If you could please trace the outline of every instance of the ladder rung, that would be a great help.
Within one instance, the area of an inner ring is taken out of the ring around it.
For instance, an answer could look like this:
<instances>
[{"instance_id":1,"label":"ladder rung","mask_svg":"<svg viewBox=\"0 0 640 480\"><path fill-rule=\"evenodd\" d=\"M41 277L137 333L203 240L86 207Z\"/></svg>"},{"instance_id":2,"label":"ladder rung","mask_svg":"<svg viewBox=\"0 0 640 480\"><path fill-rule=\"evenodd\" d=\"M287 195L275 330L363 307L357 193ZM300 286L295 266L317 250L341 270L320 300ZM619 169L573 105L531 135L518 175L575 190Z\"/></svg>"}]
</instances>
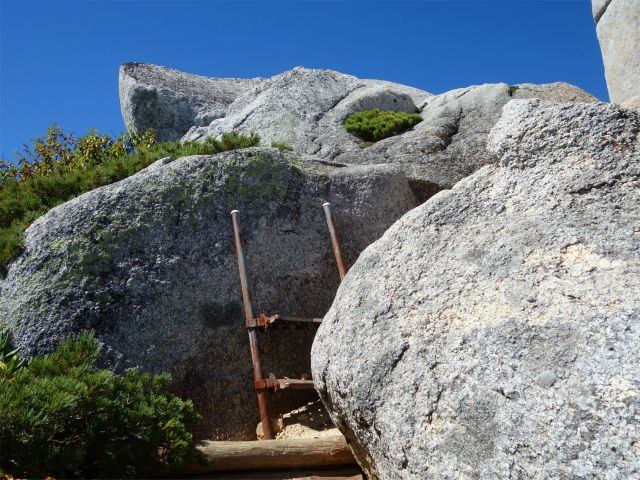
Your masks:
<instances>
[{"instance_id":1,"label":"ladder rung","mask_svg":"<svg viewBox=\"0 0 640 480\"><path fill-rule=\"evenodd\" d=\"M288 322L296 322L311 323L315 323L319 324L322 323L323 319L321 318L313 318L293 316L285 316L279 315L277 320L276 321L280 320Z\"/></svg>"},{"instance_id":2,"label":"ladder rung","mask_svg":"<svg viewBox=\"0 0 640 480\"><path fill-rule=\"evenodd\" d=\"M292 316L281 316L279 315L271 324L270 326L276 328L311 328L311 329L319 327L322 322L323 318L312 318Z\"/></svg>"},{"instance_id":3,"label":"ladder rung","mask_svg":"<svg viewBox=\"0 0 640 480\"><path fill-rule=\"evenodd\" d=\"M287 388L298 389L313 389L314 387L313 380L293 379L278 379L279 387L281 389Z\"/></svg>"}]
</instances>

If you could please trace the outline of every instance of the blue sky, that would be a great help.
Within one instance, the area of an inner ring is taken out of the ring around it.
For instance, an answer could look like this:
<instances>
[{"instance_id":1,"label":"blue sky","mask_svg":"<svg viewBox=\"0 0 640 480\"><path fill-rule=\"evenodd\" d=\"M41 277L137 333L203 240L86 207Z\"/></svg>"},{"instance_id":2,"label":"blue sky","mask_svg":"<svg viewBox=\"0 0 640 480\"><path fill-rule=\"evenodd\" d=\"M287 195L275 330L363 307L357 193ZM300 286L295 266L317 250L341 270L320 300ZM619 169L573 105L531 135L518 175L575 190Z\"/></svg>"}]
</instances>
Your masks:
<instances>
[{"instance_id":1,"label":"blue sky","mask_svg":"<svg viewBox=\"0 0 640 480\"><path fill-rule=\"evenodd\" d=\"M200 75L215 77L269 77L298 66L332 69L359 77L389 80L437 93L476 84L504 82L510 84L564 81L580 87L604 101L608 101L603 65L591 12L591 0L516 0L312 1L152 1L58 1L0 0L0 152L8 161L28 141L45 132L54 121L63 128L83 135L90 126L113 135L124 129L118 98L118 71L120 64L133 61L157 64Z\"/></svg>"}]
</instances>

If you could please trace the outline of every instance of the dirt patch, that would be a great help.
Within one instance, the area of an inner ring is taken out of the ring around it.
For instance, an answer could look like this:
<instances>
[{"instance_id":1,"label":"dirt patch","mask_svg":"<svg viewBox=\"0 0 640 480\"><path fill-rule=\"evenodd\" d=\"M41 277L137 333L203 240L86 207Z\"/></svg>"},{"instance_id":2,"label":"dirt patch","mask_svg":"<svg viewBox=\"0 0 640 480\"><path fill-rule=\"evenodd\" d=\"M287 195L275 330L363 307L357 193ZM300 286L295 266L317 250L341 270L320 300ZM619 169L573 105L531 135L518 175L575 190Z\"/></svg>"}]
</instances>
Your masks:
<instances>
[{"instance_id":1,"label":"dirt patch","mask_svg":"<svg viewBox=\"0 0 640 480\"><path fill-rule=\"evenodd\" d=\"M282 415L272 420L272 426L274 430L276 440L283 439L318 437L341 435L340 431L334 426L329 416L320 399L318 399L288 413ZM259 423L256 432L258 439L263 441L262 423Z\"/></svg>"}]
</instances>

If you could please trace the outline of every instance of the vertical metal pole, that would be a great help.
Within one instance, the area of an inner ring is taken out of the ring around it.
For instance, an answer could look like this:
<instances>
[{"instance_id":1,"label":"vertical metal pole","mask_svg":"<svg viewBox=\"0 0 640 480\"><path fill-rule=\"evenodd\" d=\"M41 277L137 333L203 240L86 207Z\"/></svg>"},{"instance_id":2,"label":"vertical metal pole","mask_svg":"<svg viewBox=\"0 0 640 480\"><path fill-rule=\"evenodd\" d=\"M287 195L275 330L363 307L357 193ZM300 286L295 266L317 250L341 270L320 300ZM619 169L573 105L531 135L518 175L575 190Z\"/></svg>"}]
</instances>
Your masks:
<instances>
[{"instance_id":1,"label":"vertical metal pole","mask_svg":"<svg viewBox=\"0 0 640 480\"><path fill-rule=\"evenodd\" d=\"M241 281L246 320L254 319L253 314L244 254L242 246L241 233L239 221L239 212L235 210L231 212L234 237ZM271 420L266 397L266 388L257 390L258 401L263 429L264 439L273 439ZM257 328L248 328L251 352L254 370L254 380L258 381L263 379L260 357L258 347Z\"/></svg>"},{"instance_id":2,"label":"vertical metal pole","mask_svg":"<svg viewBox=\"0 0 640 480\"><path fill-rule=\"evenodd\" d=\"M326 202L323 205L323 206L329 230L335 256L341 280L342 281L346 275L347 271L342 254L339 242L337 236L333 219L330 208L330 203Z\"/></svg>"}]
</instances>

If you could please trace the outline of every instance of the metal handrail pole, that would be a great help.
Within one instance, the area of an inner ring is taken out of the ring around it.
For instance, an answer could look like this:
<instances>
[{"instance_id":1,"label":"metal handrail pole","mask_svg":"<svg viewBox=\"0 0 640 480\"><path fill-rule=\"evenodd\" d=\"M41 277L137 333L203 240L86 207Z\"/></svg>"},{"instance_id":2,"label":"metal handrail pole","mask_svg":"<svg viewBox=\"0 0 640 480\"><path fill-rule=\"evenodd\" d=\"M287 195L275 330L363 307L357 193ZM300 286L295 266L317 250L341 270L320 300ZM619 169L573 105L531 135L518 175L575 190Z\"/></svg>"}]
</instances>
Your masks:
<instances>
[{"instance_id":1,"label":"metal handrail pole","mask_svg":"<svg viewBox=\"0 0 640 480\"><path fill-rule=\"evenodd\" d=\"M251 297L248 285L248 279L244 254L242 246L241 233L239 219L239 211L235 210L231 212L235 245L236 249L242 289L244 303L245 315L247 320L253 320L253 315ZM270 415L266 395L266 389L258 389L257 392L259 408L262 422L264 439L273 439L273 435ZM260 357L258 348L257 329L254 327L248 329L251 352L254 371L254 379L256 382L263 379Z\"/></svg>"},{"instance_id":2,"label":"metal handrail pole","mask_svg":"<svg viewBox=\"0 0 640 480\"><path fill-rule=\"evenodd\" d=\"M328 202L326 202L322 205L324 210L329 230L334 253L336 260L341 280L342 281L346 275L347 271L344 260L342 254L340 245L337 236L333 219L330 208L331 204Z\"/></svg>"}]
</instances>

